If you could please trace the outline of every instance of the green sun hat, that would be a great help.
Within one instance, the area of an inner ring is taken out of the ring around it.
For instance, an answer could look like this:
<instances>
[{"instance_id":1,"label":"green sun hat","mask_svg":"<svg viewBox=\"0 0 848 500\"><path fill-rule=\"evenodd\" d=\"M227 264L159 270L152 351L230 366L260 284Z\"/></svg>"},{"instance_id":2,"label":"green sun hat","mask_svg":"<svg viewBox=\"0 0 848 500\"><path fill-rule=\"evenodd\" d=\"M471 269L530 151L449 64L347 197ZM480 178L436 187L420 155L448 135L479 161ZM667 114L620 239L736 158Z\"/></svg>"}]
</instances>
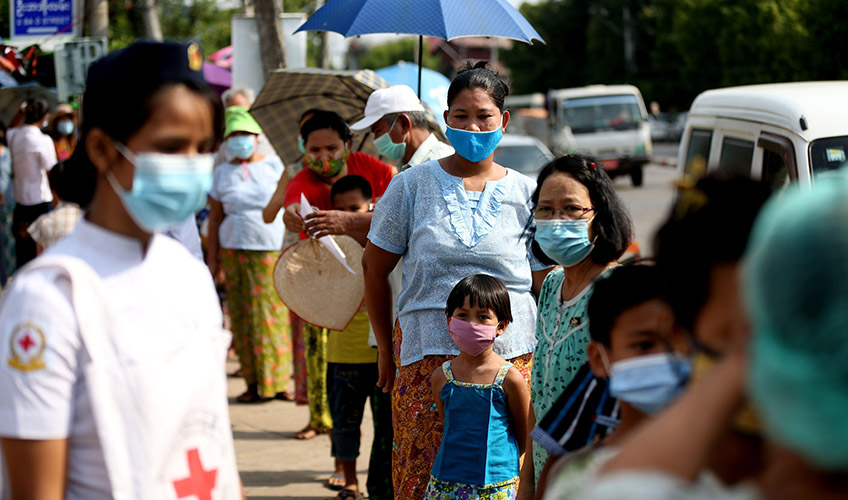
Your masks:
<instances>
[{"instance_id":1,"label":"green sun hat","mask_svg":"<svg viewBox=\"0 0 848 500\"><path fill-rule=\"evenodd\" d=\"M262 130L260 126L253 117L249 114L248 109L244 107L233 106L226 109L225 114L225 138L229 137L234 132L246 132L254 134L261 134Z\"/></svg>"}]
</instances>

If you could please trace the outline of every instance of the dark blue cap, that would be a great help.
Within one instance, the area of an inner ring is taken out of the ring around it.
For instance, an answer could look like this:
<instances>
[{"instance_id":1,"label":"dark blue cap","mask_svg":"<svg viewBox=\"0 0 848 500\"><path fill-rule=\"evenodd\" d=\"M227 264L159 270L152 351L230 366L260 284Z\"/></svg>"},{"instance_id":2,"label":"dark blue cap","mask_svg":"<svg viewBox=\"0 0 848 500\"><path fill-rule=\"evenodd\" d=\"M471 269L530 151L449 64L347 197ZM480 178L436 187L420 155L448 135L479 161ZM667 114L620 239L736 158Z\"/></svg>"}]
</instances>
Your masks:
<instances>
[{"instance_id":1,"label":"dark blue cap","mask_svg":"<svg viewBox=\"0 0 848 500\"><path fill-rule=\"evenodd\" d=\"M143 41L134 44L124 49L113 52L95 62L89 69L86 81L86 90L119 87L141 87L158 86L166 82L179 82L192 81L200 83L204 82L202 71L203 56L197 43L164 43Z\"/></svg>"}]
</instances>

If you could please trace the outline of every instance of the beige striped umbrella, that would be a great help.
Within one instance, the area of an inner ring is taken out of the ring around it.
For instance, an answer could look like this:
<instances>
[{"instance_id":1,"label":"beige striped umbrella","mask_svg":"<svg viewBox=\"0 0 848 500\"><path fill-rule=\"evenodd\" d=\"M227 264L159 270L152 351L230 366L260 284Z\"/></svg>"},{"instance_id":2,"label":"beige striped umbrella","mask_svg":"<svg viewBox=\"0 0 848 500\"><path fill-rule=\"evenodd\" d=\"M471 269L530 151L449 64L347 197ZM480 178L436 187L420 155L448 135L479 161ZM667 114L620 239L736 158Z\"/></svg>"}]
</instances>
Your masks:
<instances>
[{"instance_id":1,"label":"beige striped umbrella","mask_svg":"<svg viewBox=\"0 0 848 500\"><path fill-rule=\"evenodd\" d=\"M250 110L284 163L295 163L301 158L297 146L297 138L299 134L298 121L302 113L310 109L321 109L336 112L349 124L362 119L367 99L374 90L389 87L388 82L371 70L338 71L315 68L279 69L271 73ZM353 150L378 155L370 139L370 134L355 136ZM425 104L430 120L438 130L435 117Z\"/></svg>"}]
</instances>

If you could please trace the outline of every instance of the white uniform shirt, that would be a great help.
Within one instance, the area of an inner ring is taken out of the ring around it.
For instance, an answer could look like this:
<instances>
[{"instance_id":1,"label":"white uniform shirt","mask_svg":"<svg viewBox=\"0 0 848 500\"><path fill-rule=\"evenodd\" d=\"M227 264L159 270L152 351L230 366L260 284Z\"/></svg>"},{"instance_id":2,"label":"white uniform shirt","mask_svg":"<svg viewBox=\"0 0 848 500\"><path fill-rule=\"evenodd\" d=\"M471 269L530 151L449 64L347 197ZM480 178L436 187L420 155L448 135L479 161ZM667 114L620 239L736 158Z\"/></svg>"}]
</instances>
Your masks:
<instances>
[{"instance_id":1,"label":"white uniform shirt","mask_svg":"<svg viewBox=\"0 0 848 500\"><path fill-rule=\"evenodd\" d=\"M6 292L0 314L0 436L36 440L70 439L66 499L95 500L112 498L108 477L82 369L83 347L70 295L70 285L65 278L57 280L52 270L41 270L19 276ZM123 318L127 331L121 332L122 340L141 353L159 348L178 336L221 330L222 315L209 271L179 243L163 235L154 235L145 255L138 240L121 236L81 219L73 233L46 251L46 255L66 255L82 258L102 279L102 285L116 314ZM221 415L222 422L229 431L229 415ZM225 398L225 394L209 396Z\"/></svg>"},{"instance_id":2,"label":"white uniform shirt","mask_svg":"<svg viewBox=\"0 0 848 500\"><path fill-rule=\"evenodd\" d=\"M14 198L18 204L30 206L52 201L52 197L46 173L57 163L57 159L54 144L51 138L34 125L24 125L20 127L9 129L6 133L11 154L14 177Z\"/></svg>"}]
</instances>

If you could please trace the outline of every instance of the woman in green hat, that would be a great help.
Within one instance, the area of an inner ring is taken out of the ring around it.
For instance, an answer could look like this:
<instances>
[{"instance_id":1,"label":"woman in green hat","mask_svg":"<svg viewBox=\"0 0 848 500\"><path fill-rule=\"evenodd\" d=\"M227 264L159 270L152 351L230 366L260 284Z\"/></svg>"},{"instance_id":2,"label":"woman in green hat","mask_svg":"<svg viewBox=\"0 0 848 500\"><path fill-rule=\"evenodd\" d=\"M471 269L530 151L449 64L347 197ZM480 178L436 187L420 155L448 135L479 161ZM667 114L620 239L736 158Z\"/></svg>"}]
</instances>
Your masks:
<instances>
[{"instance_id":1,"label":"woman in green hat","mask_svg":"<svg viewBox=\"0 0 848 500\"><path fill-rule=\"evenodd\" d=\"M232 154L233 160L216 166L210 196L210 207L207 263L217 282L224 282L235 347L248 388L237 400L246 403L265 401L271 398L290 399L286 391L291 374L291 340L288 311L278 298L274 289L273 272L282 244L283 224L281 214L268 224L262 220L262 209L268 203L285 168L280 158L275 155L263 156L256 151L257 136L263 131L244 107L231 107L226 110L225 146Z\"/></svg>"}]
</instances>

